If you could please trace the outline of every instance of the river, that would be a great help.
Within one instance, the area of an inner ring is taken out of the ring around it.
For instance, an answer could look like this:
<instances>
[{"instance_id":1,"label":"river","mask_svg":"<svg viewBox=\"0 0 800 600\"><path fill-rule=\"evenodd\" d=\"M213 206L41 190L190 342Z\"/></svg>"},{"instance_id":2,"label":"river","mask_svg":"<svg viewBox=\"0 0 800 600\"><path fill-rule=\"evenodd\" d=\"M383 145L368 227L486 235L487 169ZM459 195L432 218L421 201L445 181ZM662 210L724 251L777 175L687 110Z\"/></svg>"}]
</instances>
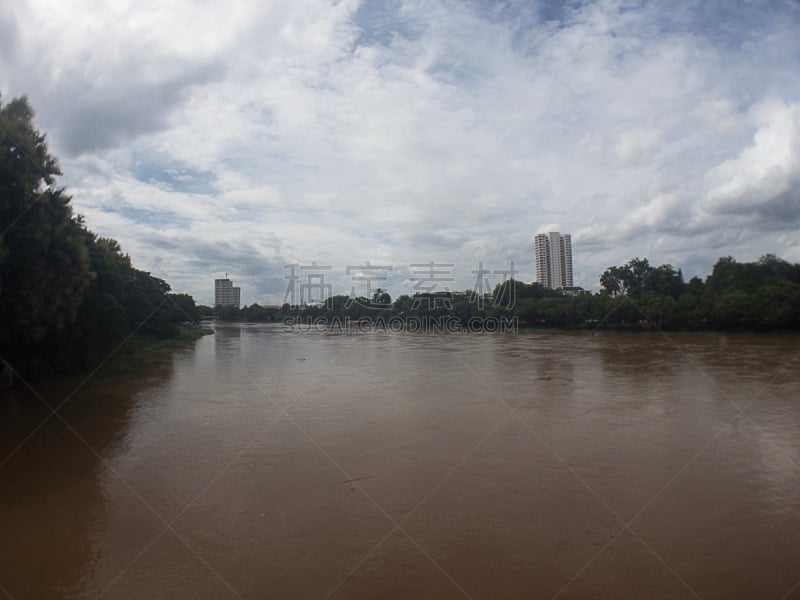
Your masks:
<instances>
[{"instance_id":1,"label":"river","mask_svg":"<svg viewBox=\"0 0 800 600\"><path fill-rule=\"evenodd\" d=\"M800 598L800 335L613 333L424 334L379 332L355 334L286 331L281 325L215 325L216 333L130 374L48 382L31 391L18 387L0 397L0 597L217 598ZM44 403L61 407L54 416Z\"/></svg>"}]
</instances>

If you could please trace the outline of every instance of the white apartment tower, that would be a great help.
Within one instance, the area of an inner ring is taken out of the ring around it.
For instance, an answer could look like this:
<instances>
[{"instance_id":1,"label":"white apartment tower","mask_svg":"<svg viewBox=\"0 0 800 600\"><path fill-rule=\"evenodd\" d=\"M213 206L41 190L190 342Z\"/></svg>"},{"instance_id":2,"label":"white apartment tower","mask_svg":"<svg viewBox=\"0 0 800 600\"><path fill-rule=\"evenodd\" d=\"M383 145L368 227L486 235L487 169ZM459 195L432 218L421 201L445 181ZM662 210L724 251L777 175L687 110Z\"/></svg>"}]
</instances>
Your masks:
<instances>
[{"instance_id":1,"label":"white apartment tower","mask_svg":"<svg viewBox=\"0 0 800 600\"><path fill-rule=\"evenodd\" d=\"M564 288L573 286L571 235L567 234L562 235L558 232L550 232L546 234L537 234L534 239L537 282L546 287L552 289Z\"/></svg>"},{"instance_id":2,"label":"white apartment tower","mask_svg":"<svg viewBox=\"0 0 800 600\"><path fill-rule=\"evenodd\" d=\"M238 308L240 305L240 287L233 287L233 282L227 278L227 273L225 279L215 279L215 306L235 306Z\"/></svg>"}]
</instances>

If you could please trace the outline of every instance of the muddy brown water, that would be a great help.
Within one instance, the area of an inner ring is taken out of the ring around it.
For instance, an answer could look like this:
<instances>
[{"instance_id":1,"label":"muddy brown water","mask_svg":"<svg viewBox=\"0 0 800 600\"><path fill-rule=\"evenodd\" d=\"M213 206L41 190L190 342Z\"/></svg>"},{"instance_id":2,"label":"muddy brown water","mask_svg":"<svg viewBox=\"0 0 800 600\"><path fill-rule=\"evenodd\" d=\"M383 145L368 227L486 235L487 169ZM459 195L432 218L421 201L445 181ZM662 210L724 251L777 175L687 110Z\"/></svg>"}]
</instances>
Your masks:
<instances>
[{"instance_id":1,"label":"muddy brown water","mask_svg":"<svg viewBox=\"0 0 800 600\"><path fill-rule=\"evenodd\" d=\"M784 335L521 333L517 334L299 333L268 325L217 325L216 332L146 368L121 376L90 380L78 389L80 378L38 386L38 394L53 406L69 397L55 418L31 392L18 388L0 397L0 597L215 598L800 598L800 336Z\"/></svg>"}]
</instances>

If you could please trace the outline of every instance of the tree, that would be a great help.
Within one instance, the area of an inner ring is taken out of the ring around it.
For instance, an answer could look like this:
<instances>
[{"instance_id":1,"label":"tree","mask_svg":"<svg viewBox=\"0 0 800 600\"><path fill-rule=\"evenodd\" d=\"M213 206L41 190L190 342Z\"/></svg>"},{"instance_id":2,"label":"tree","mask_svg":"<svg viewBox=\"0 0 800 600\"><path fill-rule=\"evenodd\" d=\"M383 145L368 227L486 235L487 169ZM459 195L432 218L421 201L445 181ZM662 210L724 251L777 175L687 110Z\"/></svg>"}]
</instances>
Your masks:
<instances>
[{"instance_id":1,"label":"tree","mask_svg":"<svg viewBox=\"0 0 800 600\"><path fill-rule=\"evenodd\" d=\"M646 292L653 292L671 296L674 300L679 297L685 286L680 268L676 271L672 265L665 264L655 268L650 265L647 258L631 258L624 266L611 266L601 275L600 280L604 292L611 296L627 295L637 297Z\"/></svg>"},{"instance_id":2,"label":"tree","mask_svg":"<svg viewBox=\"0 0 800 600\"><path fill-rule=\"evenodd\" d=\"M650 269L642 283L642 288L644 292L654 292L658 294L669 296L674 299L678 299L685 286L681 270L676 271L672 265L664 264L659 267Z\"/></svg>"},{"instance_id":3,"label":"tree","mask_svg":"<svg viewBox=\"0 0 800 600\"><path fill-rule=\"evenodd\" d=\"M630 259L624 266L614 266L610 267L601 275L600 280L601 284L606 292L611 296L626 295L638 295L642 292L646 280L653 270L647 259L639 259L638 257Z\"/></svg>"},{"instance_id":4,"label":"tree","mask_svg":"<svg viewBox=\"0 0 800 600\"><path fill-rule=\"evenodd\" d=\"M626 265L627 275L626 286L628 295L640 295L645 289L646 282L653 272L653 268L649 265L649 261L645 258L641 260L637 257L628 261Z\"/></svg>"},{"instance_id":5,"label":"tree","mask_svg":"<svg viewBox=\"0 0 800 600\"><path fill-rule=\"evenodd\" d=\"M173 321L196 323L201 319L194 299L190 294L181 293L183 294L167 294L171 304ZM252 305L259 308L258 305Z\"/></svg>"},{"instance_id":6,"label":"tree","mask_svg":"<svg viewBox=\"0 0 800 600\"><path fill-rule=\"evenodd\" d=\"M670 326L675 316L676 301L671 296L654 292L646 292L638 302L642 312L651 323L657 327Z\"/></svg>"},{"instance_id":7,"label":"tree","mask_svg":"<svg viewBox=\"0 0 800 600\"><path fill-rule=\"evenodd\" d=\"M214 312L212 307L205 305L196 305L196 312L200 318L212 317Z\"/></svg>"},{"instance_id":8,"label":"tree","mask_svg":"<svg viewBox=\"0 0 800 600\"><path fill-rule=\"evenodd\" d=\"M372 304L376 305L380 305L384 307L389 307L392 303L391 297L389 293L382 289L378 287L373 293Z\"/></svg>"},{"instance_id":9,"label":"tree","mask_svg":"<svg viewBox=\"0 0 800 600\"><path fill-rule=\"evenodd\" d=\"M758 306L753 296L742 290L734 290L723 293L713 306L711 317L715 326L725 328L731 328L750 327L758 323Z\"/></svg>"},{"instance_id":10,"label":"tree","mask_svg":"<svg viewBox=\"0 0 800 600\"><path fill-rule=\"evenodd\" d=\"M618 301L607 294L597 294L593 299L589 320L596 323L600 323L608 321L613 322L614 310Z\"/></svg>"},{"instance_id":11,"label":"tree","mask_svg":"<svg viewBox=\"0 0 800 600\"><path fill-rule=\"evenodd\" d=\"M739 264L732 257L728 256L719 258L713 267L712 272L706 280L706 291L713 296L721 293L726 290L732 290L737 289L749 292L755 291L756 283L754 280L752 270L745 265Z\"/></svg>"},{"instance_id":12,"label":"tree","mask_svg":"<svg viewBox=\"0 0 800 600\"><path fill-rule=\"evenodd\" d=\"M32 126L33 113L25 97L4 105L0 101L0 356L13 357L13 368L28 376L36 377L88 368L108 356L108 351L134 332L164 338L177 335L179 323L197 320L194 300L186 294L169 295L170 287L165 281L134 268L115 240L100 238L86 228L81 217L73 215L69 196L54 183L60 173L56 159L49 154L44 136Z\"/></svg>"},{"instance_id":13,"label":"tree","mask_svg":"<svg viewBox=\"0 0 800 600\"><path fill-rule=\"evenodd\" d=\"M763 319L769 326L786 328L800 326L800 285L789 279L776 277L760 289L756 295L756 301L761 310Z\"/></svg>"},{"instance_id":14,"label":"tree","mask_svg":"<svg viewBox=\"0 0 800 600\"><path fill-rule=\"evenodd\" d=\"M25 97L13 100L4 107L0 98L0 350L7 352L13 349L41 342L50 335L56 334L76 319L83 295L93 278L81 223L74 219L69 196L55 185L55 177L61 174L56 159L49 154L44 136L35 129L32 122L34 114Z\"/></svg>"},{"instance_id":15,"label":"tree","mask_svg":"<svg viewBox=\"0 0 800 600\"><path fill-rule=\"evenodd\" d=\"M600 282L604 292L611 296L616 296L624 294L625 288L624 284L626 277L624 267L613 266L606 269L600 277Z\"/></svg>"},{"instance_id":16,"label":"tree","mask_svg":"<svg viewBox=\"0 0 800 600\"><path fill-rule=\"evenodd\" d=\"M393 302L393 307L396 312L401 315L410 314L413 306L413 298L406 294L402 294Z\"/></svg>"}]
</instances>

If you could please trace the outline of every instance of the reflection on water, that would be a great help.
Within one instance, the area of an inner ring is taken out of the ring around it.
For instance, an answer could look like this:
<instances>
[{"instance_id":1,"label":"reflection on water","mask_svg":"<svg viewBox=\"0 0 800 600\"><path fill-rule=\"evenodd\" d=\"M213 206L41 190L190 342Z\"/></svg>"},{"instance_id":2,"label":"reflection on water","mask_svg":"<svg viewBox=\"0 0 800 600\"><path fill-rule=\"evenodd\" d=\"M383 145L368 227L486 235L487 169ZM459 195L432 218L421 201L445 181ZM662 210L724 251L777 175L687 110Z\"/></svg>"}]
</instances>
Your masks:
<instances>
[{"instance_id":1,"label":"reflection on water","mask_svg":"<svg viewBox=\"0 0 800 600\"><path fill-rule=\"evenodd\" d=\"M782 369L800 350L797 336L598 334L439 335L290 333L276 325L218 325L216 332L145 372L87 383L64 407L63 416L74 432L55 418L33 431L48 412L33 396L19 389L0 398L0 588L14 598L105 595L109 597L386 597L475 598L586 597L783 597L800 579L800 383L792 367ZM76 388L77 380L42 386L41 395L55 404Z\"/></svg>"},{"instance_id":2,"label":"reflection on water","mask_svg":"<svg viewBox=\"0 0 800 600\"><path fill-rule=\"evenodd\" d=\"M171 366L168 362L138 376L117 380L106 379L95 381L64 403L59 413L69 426L53 415L48 407L60 405L82 382L78 378L37 386L36 394L23 387L6 390L0 398L0 551L0 585L14 598L47 598L80 594L93 560L101 549L97 540L102 538L105 505L104 484L108 471L102 463L100 456L110 456L123 449L136 397L169 380L172 375Z\"/></svg>"}]
</instances>

